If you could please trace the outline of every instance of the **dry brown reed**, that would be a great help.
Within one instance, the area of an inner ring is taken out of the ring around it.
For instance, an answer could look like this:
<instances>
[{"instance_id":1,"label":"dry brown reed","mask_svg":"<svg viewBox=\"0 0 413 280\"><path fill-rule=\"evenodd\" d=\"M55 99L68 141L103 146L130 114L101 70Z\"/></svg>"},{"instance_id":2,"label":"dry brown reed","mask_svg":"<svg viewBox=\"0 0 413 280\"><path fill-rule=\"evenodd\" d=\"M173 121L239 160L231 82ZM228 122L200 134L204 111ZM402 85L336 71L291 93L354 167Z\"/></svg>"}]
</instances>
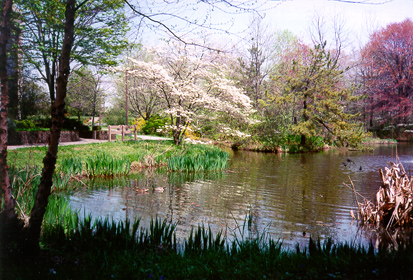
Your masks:
<instances>
[{"instance_id":1,"label":"dry brown reed","mask_svg":"<svg viewBox=\"0 0 413 280\"><path fill-rule=\"evenodd\" d=\"M376 194L376 204L364 197L356 191L353 183L350 178L351 187L347 185L349 187L353 190L358 208L356 216L352 210L351 214L353 218L361 221L362 223L386 228L405 227L413 226L413 176L408 176L401 162L399 163L390 162L388 167L379 170L382 182L380 187ZM360 202L360 197L363 201Z\"/></svg>"}]
</instances>

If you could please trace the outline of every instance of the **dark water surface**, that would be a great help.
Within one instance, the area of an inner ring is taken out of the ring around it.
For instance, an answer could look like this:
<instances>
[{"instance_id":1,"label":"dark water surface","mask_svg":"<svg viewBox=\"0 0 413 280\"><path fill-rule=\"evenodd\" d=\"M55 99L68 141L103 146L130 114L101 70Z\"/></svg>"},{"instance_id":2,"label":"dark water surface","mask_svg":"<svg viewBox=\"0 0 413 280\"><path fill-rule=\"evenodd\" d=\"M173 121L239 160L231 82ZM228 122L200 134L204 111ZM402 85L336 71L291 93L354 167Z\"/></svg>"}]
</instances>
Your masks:
<instances>
[{"instance_id":1,"label":"dark water surface","mask_svg":"<svg viewBox=\"0 0 413 280\"><path fill-rule=\"evenodd\" d=\"M396 153L410 176L413 168L413 145L407 144L378 146L371 152L332 150L319 153L293 154L281 154L246 152L242 151L231 152L230 168L224 172L202 173L168 173L163 170L150 170L127 177L108 180L98 179L88 182L94 188L74 193L70 199L73 208L79 209L81 214L90 214L94 217L107 217L118 220L141 218L143 226L148 226L151 219L157 217L176 223L178 229L177 234L179 238L187 237L191 227L203 224L211 227L215 231L226 230L229 236L238 226L243 224L248 213L253 215L253 229L258 232L268 232L273 239L282 239L285 246L293 248L296 244L307 245L309 236L324 239L330 237L336 241L367 245L371 238L376 239L376 232L371 229L362 229L351 219L350 210L356 208L354 193L342 183L348 183L350 177L359 192L368 199L373 199L380 184L379 169L385 167L390 160L396 162ZM152 186L165 188L164 192L153 191ZM144 188L150 188L148 193L139 192Z\"/></svg>"}]
</instances>

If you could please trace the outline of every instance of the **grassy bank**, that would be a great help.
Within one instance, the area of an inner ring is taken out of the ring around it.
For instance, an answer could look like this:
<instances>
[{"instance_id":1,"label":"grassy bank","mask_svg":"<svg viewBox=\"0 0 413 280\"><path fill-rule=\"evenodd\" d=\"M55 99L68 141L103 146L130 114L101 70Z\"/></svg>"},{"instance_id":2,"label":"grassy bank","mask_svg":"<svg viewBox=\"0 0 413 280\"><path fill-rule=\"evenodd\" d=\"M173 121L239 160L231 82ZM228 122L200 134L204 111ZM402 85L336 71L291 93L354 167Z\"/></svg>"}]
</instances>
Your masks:
<instances>
[{"instance_id":1,"label":"grassy bank","mask_svg":"<svg viewBox=\"0 0 413 280\"><path fill-rule=\"evenodd\" d=\"M236 142L228 142L223 143L227 146L235 149L252 151L263 152L288 153L314 152L341 147L327 141L320 137L311 137L307 139L307 145L304 147L300 145L301 137L296 135L290 135L287 137L282 138L275 141L263 141L257 138L246 139ZM354 150L369 150L373 149L375 145L384 144L392 145L398 142L394 139L385 139L366 137L361 140L361 142L353 145L346 144L345 147Z\"/></svg>"},{"instance_id":2,"label":"grassy bank","mask_svg":"<svg viewBox=\"0 0 413 280\"><path fill-rule=\"evenodd\" d=\"M175 236L175 225L157 219L153 220L149 228L142 228L138 219L135 223L124 222L116 223L105 220L92 222L89 218L83 221L78 220L75 215L63 215L70 218L61 218L50 224L46 224L43 232L41 258L27 258L19 255L17 260L11 256L3 260L3 279L222 279L411 279L413 255L413 245L401 246L398 251L374 250L372 246L368 248L345 244L334 244L330 239L322 243L311 238L306 249L292 251L284 250L281 243L270 238L264 233L253 235L249 229L247 220L239 229L239 234L231 236L214 235L207 227L200 226L194 229L188 237L183 240L177 240Z\"/></svg>"},{"instance_id":3,"label":"grassy bank","mask_svg":"<svg viewBox=\"0 0 413 280\"><path fill-rule=\"evenodd\" d=\"M57 165L57 170L79 172L79 168L85 173L91 175L101 175L110 174L107 167L99 167L99 163L107 166L114 165L114 169L119 170L119 174L123 174L128 173L130 168L135 169L139 169L145 167L168 166L170 170L177 171L194 171L220 169L226 168L228 159L228 154L213 146L188 144L181 146L174 145L172 141L127 141L123 142L118 141L114 142L110 142L79 145L59 146ZM24 168L28 165L41 167L43 158L46 152L46 147L33 147L9 151L8 156L9 165L18 168Z\"/></svg>"}]
</instances>

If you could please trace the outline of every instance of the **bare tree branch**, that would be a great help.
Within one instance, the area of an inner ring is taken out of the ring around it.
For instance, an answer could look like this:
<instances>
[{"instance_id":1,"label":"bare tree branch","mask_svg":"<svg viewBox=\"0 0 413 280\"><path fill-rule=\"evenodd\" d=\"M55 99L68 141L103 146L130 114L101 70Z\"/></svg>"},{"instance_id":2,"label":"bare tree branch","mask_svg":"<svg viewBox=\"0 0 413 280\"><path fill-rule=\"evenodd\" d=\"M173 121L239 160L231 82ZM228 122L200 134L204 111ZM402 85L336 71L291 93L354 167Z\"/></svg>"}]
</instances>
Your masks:
<instances>
[{"instance_id":1,"label":"bare tree branch","mask_svg":"<svg viewBox=\"0 0 413 280\"><path fill-rule=\"evenodd\" d=\"M386 3L393 2L393 0L389 0L379 1L375 3L370 0L359 1L343 0L330 0L328 1L339 2L355 4L359 4L374 5L381 5ZM374 1L376 0L372 0Z\"/></svg>"},{"instance_id":2,"label":"bare tree branch","mask_svg":"<svg viewBox=\"0 0 413 280\"><path fill-rule=\"evenodd\" d=\"M124 0L127 5L134 13L143 18L139 21L139 25L141 25L144 19L162 28L175 39L183 44L188 45L203 47L210 50L219 51L223 51L214 48L208 47L184 38L188 34L194 34L197 28L202 28L211 31L221 32L225 34L229 34L228 29L235 25L232 18L224 18L225 23L207 23L211 20L213 11L217 11L226 14L238 15L242 13L253 13L262 18L264 17L263 12L271 9L277 6L286 0L275 1L277 4L267 4L272 1L251 1L253 0L241 1L213 0L202 0L196 3L190 4L191 3L186 4L188 8L184 10L187 11L194 10L194 14L198 9L198 4L208 5L207 14L204 19L197 14L195 19L191 19L187 14L183 15L179 15L182 11L174 7L175 11L162 11L154 12L155 8L148 7L148 12L142 11L141 7L132 4L132 0ZM178 34L176 25L166 23L169 19L173 19L192 27L190 31L186 30L184 34ZM176 4L175 2L167 1L163 1L163 4L169 5ZM228 28L220 28L219 25L228 27L228 24L231 26ZM221 5L225 5L228 9L224 9ZM161 19L159 18L169 18L167 19Z\"/></svg>"}]
</instances>

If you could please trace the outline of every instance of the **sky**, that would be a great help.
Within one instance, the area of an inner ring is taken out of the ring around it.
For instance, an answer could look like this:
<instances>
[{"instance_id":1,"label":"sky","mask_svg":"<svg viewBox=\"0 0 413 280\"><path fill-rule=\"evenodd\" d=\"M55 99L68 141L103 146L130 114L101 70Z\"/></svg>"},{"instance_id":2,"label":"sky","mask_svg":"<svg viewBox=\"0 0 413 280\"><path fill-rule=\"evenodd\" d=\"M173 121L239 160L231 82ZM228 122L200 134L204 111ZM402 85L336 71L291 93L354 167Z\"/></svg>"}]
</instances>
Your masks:
<instances>
[{"instance_id":1,"label":"sky","mask_svg":"<svg viewBox=\"0 0 413 280\"><path fill-rule=\"evenodd\" d=\"M407 18L413 19L413 0L345 0L341 1L321 0L300 0L272 1L257 0L258 5L264 4L258 8L260 14L263 18L263 23L268 26L270 30L289 30L305 42L310 43L309 27L316 14L324 18L328 28L332 24L333 18L338 16L342 21L348 36L349 45L356 47L367 43L369 34L373 31L386 27L389 23L400 22ZM176 1L173 6L168 6L166 11L162 6L145 8L152 11L156 9L163 10L160 14L169 13L177 14L181 17L191 20L195 20L199 23L206 18L206 23L212 23L217 29L229 31L224 34L216 30L200 30L188 25L184 24L175 18L161 17L155 17L169 26L180 35L189 37L196 33L200 34L209 33L216 36L217 40L232 38L236 41L243 37L254 16L249 13L228 13L229 7L219 6L210 13L209 7L203 7L198 4L187 4L192 1ZM156 45L162 33L146 28L142 34L142 41L149 42Z\"/></svg>"},{"instance_id":2,"label":"sky","mask_svg":"<svg viewBox=\"0 0 413 280\"><path fill-rule=\"evenodd\" d=\"M272 25L278 29L288 29L298 36L304 39L309 39L309 26L316 13L322 16L326 19L326 24L331 23L334 16L338 16L343 19L344 24L352 40L360 40L362 44L367 42L369 33L380 28L385 27L390 23L400 22L407 18L413 18L413 0L395 0L384 3L381 1L371 1L382 4L363 4L323 0L295 0L293 1L284 2L270 11L266 13L264 21Z\"/></svg>"}]
</instances>

